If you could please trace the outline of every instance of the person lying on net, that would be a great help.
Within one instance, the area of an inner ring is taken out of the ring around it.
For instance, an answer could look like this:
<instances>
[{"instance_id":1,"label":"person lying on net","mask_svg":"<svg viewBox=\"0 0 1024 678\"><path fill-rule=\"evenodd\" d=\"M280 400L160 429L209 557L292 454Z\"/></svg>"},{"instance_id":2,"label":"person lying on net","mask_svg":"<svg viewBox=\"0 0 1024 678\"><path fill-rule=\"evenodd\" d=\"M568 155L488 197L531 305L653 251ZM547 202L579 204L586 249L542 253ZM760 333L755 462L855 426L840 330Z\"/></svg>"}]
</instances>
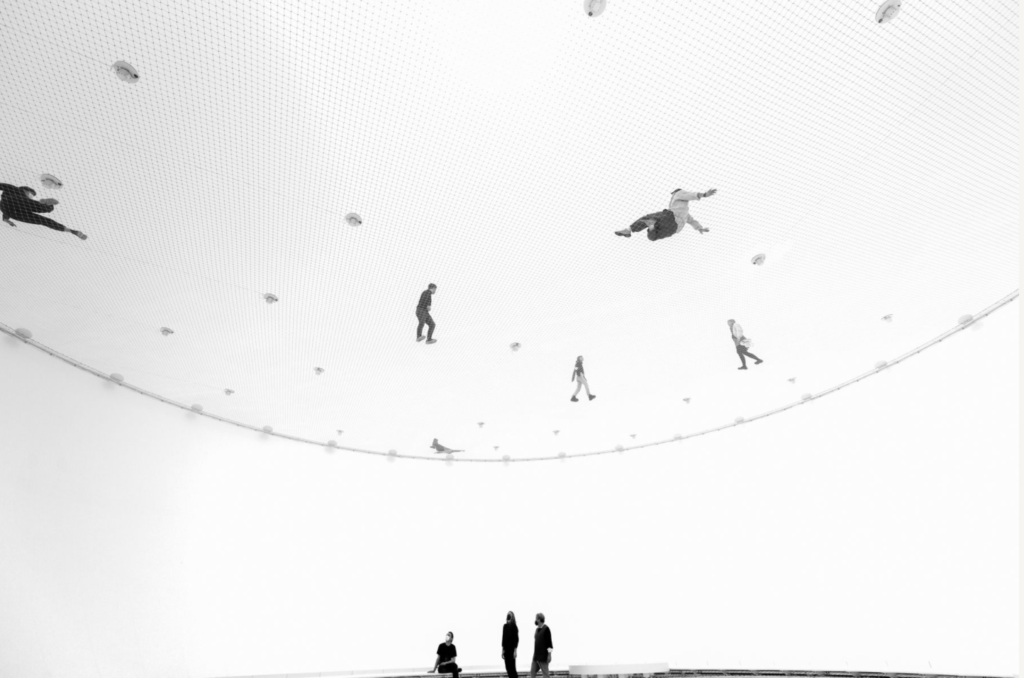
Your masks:
<instances>
[{"instance_id":1,"label":"person lying on net","mask_svg":"<svg viewBox=\"0 0 1024 678\"><path fill-rule=\"evenodd\" d=\"M718 189L711 189L703 193L696 193L676 189L671 195L669 208L640 218L628 228L615 231L616 236L631 237L631 233L636 233L647 230L648 239L652 241L669 237L679 232L687 223L702 234L710 231L689 214L689 201L697 200L714 195Z\"/></svg>"},{"instance_id":2,"label":"person lying on net","mask_svg":"<svg viewBox=\"0 0 1024 678\"><path fill-rule=\"evenodd\" d=\"M63 225L38 213L53 212L53 207L59 203L56 199L50 198L36 201L34 198L36 194L35 190L28 186L17 187L10 184L0 183L0 190L3 194L0 200L0 210L3 219L9 226L16 227L12 219L25 223L41 225L56 231L71 233L83 240L87 238L86 234L79 231L67 228Z\"/></svg>"}]
</instances>

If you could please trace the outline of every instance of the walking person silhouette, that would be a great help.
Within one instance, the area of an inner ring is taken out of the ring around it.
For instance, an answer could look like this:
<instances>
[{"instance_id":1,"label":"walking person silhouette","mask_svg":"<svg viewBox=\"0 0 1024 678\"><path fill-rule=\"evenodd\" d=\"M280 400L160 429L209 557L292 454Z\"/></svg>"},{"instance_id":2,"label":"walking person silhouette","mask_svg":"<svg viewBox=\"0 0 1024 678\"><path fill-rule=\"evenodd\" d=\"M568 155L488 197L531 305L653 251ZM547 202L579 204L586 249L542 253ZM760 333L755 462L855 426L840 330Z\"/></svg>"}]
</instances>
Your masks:
<instances>
[{"instance_id":1,"label":"walking person silhouette","mask_svg":"<svg viewBox=\"0 0 1024 678\"><path fill-rule=\"evenodd\" d=\"M583 356L578 356L572 376L572 380L577 381L577 386L575 391L571 398L571 402L578 402L577 396L581 388L585 389L589 400L593 400L597 396L590 393L588 382L584 373L583 360Z\"/></svg>"},{"instance_id":2,"label":"walking person silhouette","mask_svg":"<svg viewBox=\"0 0 1024 678\"><path fill-rule=\"evenodd\" d=\"M3 221L12 227L16 227L12 219L30 224L41 225L56 231L68 232L83 240L87 238L86 234L76 230L70 229L55 221L38 213L53 212L53 207L59 203L56 199L50 198L39 200L35 200L36 191L28 186L17 187L10 184L0 183L0 190L3 194L0 200L0 209Z\"/></svg>"},{"instance_id":3,"label":"walking person silhouette","mask_svg":"<svg viewBox=\"0 0 1024 678\"><path fill-rule=\"evenodd\" d=\"M732 319L728 319L727 323L730 328L731 336L736 348L736 351L741 360L742 366L736 369L743 370L747 370L746 357L752 358L756 364L761 364L763 361L755 355L749 352L748 348L751 344L750 340L744 336L742 327Z\"/></svg>"},{"instance_id":4,"label":"walking person silhouette","mask_svg":"<svg viewBox=\"0 0 1024 678\"><path fill-rule=\"evenodd\" d=\"M432 344L437 342L432 337L435 328L435 324L429 312L431 307L432 297L437 288L436 284L430 283L427 290L422 292L416 309L416 316L419 321L416 341L422 341L424 338L422 334L424 325L428 325L428 331L426 339L426 344Z\"/></svg>"}]
</instances>

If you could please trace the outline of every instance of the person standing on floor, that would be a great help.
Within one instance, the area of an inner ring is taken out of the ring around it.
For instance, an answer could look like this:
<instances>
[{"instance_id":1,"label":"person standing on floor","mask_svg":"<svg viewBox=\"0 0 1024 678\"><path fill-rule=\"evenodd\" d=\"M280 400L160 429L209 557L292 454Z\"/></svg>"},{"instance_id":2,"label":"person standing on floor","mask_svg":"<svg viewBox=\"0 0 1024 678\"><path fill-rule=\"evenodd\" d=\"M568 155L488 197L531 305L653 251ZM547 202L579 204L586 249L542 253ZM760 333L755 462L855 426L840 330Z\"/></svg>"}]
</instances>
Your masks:
<instances>
[{"instance_id":1,"label":"person standing on floor","mask_svg":"<svg viewBox=\"0 0 1024 678\"><path fill-rule=\"evenodd\" d=\"M571 379L577 382L576 390L571 398L571 402L578 402L577 396L581 388L585 388L589 400L593 400L597 396L591 394L589 390L589 385L584 373L583 362L583 357L578 355L573 374Z\"/></svg>"},{"instance_id":2,"label":"person standing on floor","mask_svg":"<svg viewBox=\"0 0 1024 678\"><path fill-rule=\"evenodd\" d=\"M514 612L509 611L503 628L502 643L502 658L504 661L508 678L518 678L518 674L516 668L517 648L519 643L519 635Z\"/></svg>"},{"instance_id":3,"label":"person standing on floor","mask_svg":"<svg viewBox=\"0 0 1024 678\"><path fill-rule=\"evenodd\" d=\"M542 613L537 613L535 621L537 628L535 632L535 644L533 658L531 665L530 678L536 678L537 671L541 670L545 678L550 678L549 671L549 665L551 661L553 645L552 640L551 631L545 622L545 615Z\"/></svg>"},{"instance_id":4,"label":"person standing on floor","mask_svg":"<svg viewBox=\"0 0 1024 678\"><path fill-rule=\"evenodd\" d=\"M49 198L41 200L35 200L36 191L28 186L17 187L9 184L0 183L0 191L3 195L0 199L0 211L3 221L13 228L17 226L10 220L12 219L31 224L41 225L56 231L70 233L83 240L87 238L86 234L76 230L70 229L55 221L38 213L53 212L53 207L59 203L56 199Z\"/></svg>"},{"instance_id":5,"label":"person standing on floor","mask_svg":"<svg viewBox=\"0 0 1024 678\"><path fill-rule=\"evenodd\" d=\"M437 342L432 337L435 328L435 324L429 312L431 307L432 297L437 288L436 284L431 283L426 290L422 292L416 309L416 316L419 321L417 329L417 341L422 341L424 338L422 334L424 325L428 325L428 333L426 339L426 344L432 344Z\"/></svg>"},{"instance_id":6,"label":"person standing on floor","mask_svg":"<svg viewBox=\"0 0 1024 678\"><path fill-rule=\"evenodd\" d=\"M451 673L457 678L462 670L457 665L455 661L457 654L456 648L453 643L453 633L449 631L446 635L446 640L438 646L434 667L427 673L433 673L436 671L440 673Z\"/></svg>"},{"instance_id":7,"label":"person standing on floor","mask_svg":"<svg viewBox=\"0 0 1024 678\"><path fill-rule=\"evenodd\" d=\"M671 195L669 208L660 212L650 214L640 218L629 227L615 232L618 236L631 237L632 233L647 230L648 239L652 241L669 237L679 232L687 223L701 234L711 231L705 228L689 214L689 202L714 195L718 189L711 189L703 193L697 193L676 189Z\"/></svg>"},{"instance_id":8,"label":"person standing on floor","mask_svg":"<svg viewBox=\"0 0 1024 678\"><path fill-rule=\"evenodd\" d=\"M744 336L742 327L732 319L728 319L727 323L730 328L731 336L736 348L736 351L741 360L742 366L737 369L742 370L747 370L746 357L752 358L756 364L761 364L763 361L753 354L748 352L748 348L751 343L749 339Z\"/></svg>"}]
</instances>

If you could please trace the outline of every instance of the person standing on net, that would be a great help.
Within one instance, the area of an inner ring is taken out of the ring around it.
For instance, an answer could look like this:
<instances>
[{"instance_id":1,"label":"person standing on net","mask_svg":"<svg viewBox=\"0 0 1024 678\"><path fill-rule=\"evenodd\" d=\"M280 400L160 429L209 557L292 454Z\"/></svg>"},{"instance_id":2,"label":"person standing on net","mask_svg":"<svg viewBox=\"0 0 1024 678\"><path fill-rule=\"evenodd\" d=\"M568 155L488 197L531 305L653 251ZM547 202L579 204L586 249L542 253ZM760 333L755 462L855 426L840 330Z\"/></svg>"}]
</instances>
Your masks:
<instances>
[{"instance_id":1,"label":"person standing on net","mask_svg":"<svg viewBox=\"0 0 1024 678\"><path fill-rule=\"evenodd\" d=\"M577 396L581 388L585 389L589 400L593 400L597 396L591 394L589 390L589 385L584 373L583 362L583 356L578 356L573 373L572 380L577 381L577 386L576 390L571 398L571 402L578 402Z\"/></svg>"},{"instance_id":2,"label":"person standing on net","mask_svg":"<svg viewBox=\"0 0 1024 678\"><path fill-rule=\"evenodd\" d=\"M649 214L636 221L628 228L617 231L614 234L628 238L633 233L647 230L648 239L652 241L669 237L679 232L687 223L701 234L711 231L705 228L689 214L689 202L714 195L718 189L711 189L703 193L688 192L677 188L671 195L669 208L660 212Z\"/></svg>"},{"instance_id":3,"label":"person standing on net","mask_svg":"<svg viewBox=\"0 0 1024 678\"><path fill-rule=\"evenodd\" d=\"M746 357L752 358L756 364L761 364L763 361L753 354L748 352L748 348L751 344L750 340L744 336L742 327L732 319L728 319L727 323L730 328L731 336L736 348L736 351L740 358L742 366L737 369L742 370L747 370Z\"/></svg>"},{"instance_id":4,"label":"person standing on net","mask_svg":"<svg viewBox=\"0 0 1024 678\"><path fill-rule=\"evenodd\" d=\"M457 654L456 648L453 643L453 633L449 631L446 635L446 640L438 646L434 667L427 673L433 673L436 671L440 673L451 673L457 678L462 670L457 665L455 661Z\"/></svg>"},{"instance_id":5,"label":"person standing on net","mask_svg":"<svg viewBox=\"0 0 1024 678\"><path fill-rule=\"evenodd\" d=\"M428 331L426 339L426 344L432 344L437 342L432 337L435 328L435 324L429 312L431 307L432 297L437 288L436 284L431 283L426 290L422 292L416 309L416 316L419 321L417 329L417 341L422 341L424 338L422 334L424 325L428 326Z\"/></svg>"},{"instance_id":6,"label":"person standing on net","mask_svg":"<svg viewBox=\"0 0 1024 678\"><path fill-rule=\"evenodd\" d=\"M542 613L537 613L535 621L537 628L535 632L535 644L533 658L531 665L530 678L536 678L538 669L543 672L544 678L550 678L549 671L549 665L551 661L553 645L552 640L551 631L545 622L545 615Z\"/></svg>"},{"instance_id":7,"label":"person standing on net","mask_svg":"<svg viewBox=\"0 0 1024 678\"><path fill-rule=\"evenodd\" d=\"M507 673L508 678L518 678L518 674L516 668L517 648L519 643L519 635L514 612L509 611L507 615L506 622L503 628L502 643L502 655Z\"/></svg>"},{"instance_id":8,"label":"person standing on net","mask_svg":"<svg viewBox=\"0 0 1024 678\"><path fill-rule=\"evenodd\" d=\"M39 214L53 211L53 207L59 203L56 199L49 198L41 200L35 200L36 191L28 186L17 187L9 184L0 183L0 190L3 194L0 200L0 209L3 221L13 228L17 226L10 220L12 219L31 224L41 225L56 231L70 233L83 240L87 239L87 235L79 231L71 229L49 218Z\"/></svg>"}]
</instances>

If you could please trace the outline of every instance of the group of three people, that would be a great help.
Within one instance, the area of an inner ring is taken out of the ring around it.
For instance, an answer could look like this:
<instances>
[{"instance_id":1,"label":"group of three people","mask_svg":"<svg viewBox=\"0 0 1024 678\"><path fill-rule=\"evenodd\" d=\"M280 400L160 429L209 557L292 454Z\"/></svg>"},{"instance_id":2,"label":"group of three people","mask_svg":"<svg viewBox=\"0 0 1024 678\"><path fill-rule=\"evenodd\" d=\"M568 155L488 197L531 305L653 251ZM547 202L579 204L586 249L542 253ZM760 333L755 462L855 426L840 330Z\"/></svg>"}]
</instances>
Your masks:
<instances>
[{"instance_id":1,"label":"group of three people","mask_svg":"<svg viewBox=\"0 0 1024 678\"><path fill-rule=\"evenodd\" d=\"M536 678L538 670L543 673L544 678L549 678L549 667L552 657L553 644L550 628L546 625L544 613L537 613L535 620L534 650L529 677ZM514 613L509 610L503 630L501 655L509 678L518 678L516 667L517 650L519 642L519 634ZM438 646L434 667L427 673L451 673L457 678L462 670L456 663L457 653L453 640L453 634L448 631L445 642Z\"/></svg>"}]
</instances>

